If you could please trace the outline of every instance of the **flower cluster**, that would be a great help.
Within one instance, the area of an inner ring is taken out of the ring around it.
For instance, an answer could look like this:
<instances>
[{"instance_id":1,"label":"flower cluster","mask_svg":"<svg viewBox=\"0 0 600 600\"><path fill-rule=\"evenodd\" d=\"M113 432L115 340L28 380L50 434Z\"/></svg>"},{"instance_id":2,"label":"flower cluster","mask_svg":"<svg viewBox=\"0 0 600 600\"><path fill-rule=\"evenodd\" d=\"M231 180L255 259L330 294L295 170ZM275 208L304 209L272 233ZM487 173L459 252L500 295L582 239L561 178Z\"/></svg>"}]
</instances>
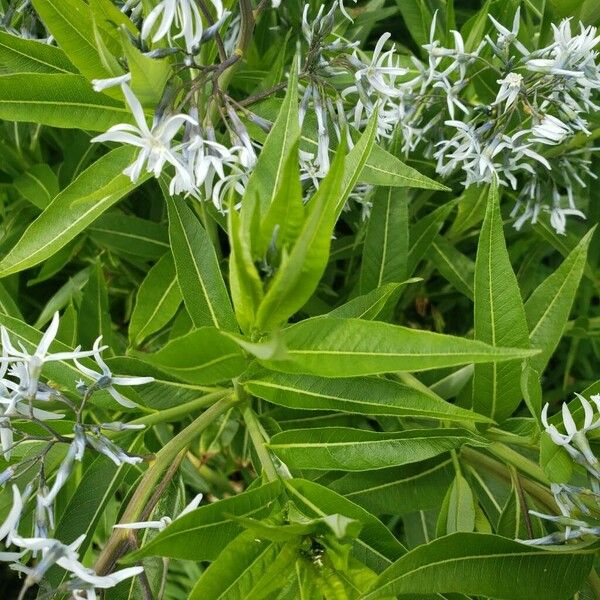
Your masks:
<instances>
[{"instance_id":1,"label":"flower cluster","mask_svg":"<svg viewBox=\"0 0 600 600\"><path fill-rule=\"evenodd\" d=\"M337 33L338 14L350 18L341 0L311 17L308 3L304 9L301 28L303 51L299 59L300 125L314 131L315 151L300 150L300 172L308 195L329 171L331 153L344 135L352 148L355 131L361 132L376 113L378 139L389 140L397 135L402 152L409 157L417 153L434 160L437 172L446 179L460 172L465 186L494 182L518 192L513 213L516 228L538 220L541 213L548 212L555 231L564 235L568 216L586 217L575 202L576 191L586 186L586 178L595 177L590 168L589 148L567 146L557 151L556 146L572 140L577 133L589 134L588 114L598 108L594 99L600 87L596 28L582 26L575 33L568 18L552 28L554 40L546 47L531 51L519 39L521 19L518 9L510 29L490 16L495 35L487 35L477 47L469 48L459 31L450 31L451 43L445 45L436 37L439 27L434 16L429 41L423 46L428 60L401 56L389 42L390 33L383 34L369 55ZM210 12L203 14L192 0L162 0L142 18L140 5L125 4L127 10L137 10L141 20L141 40L148 44L161 44L160 48L146 49L145 56L158 57L173 53L184 53L183 64L200 75L190 75L190 90L175 107L168 90L148 126L144 109L132 91L130 73L94 82L98 91L120 84L136 125L119 124L91 141L124 143L140 148L137 158L124 172L135 182L144 171L158 177L167 165L174 172L169 189L171 194L189 194L200 199L210 199L220 211L225 209L229 192L241 197L261 146L249 135L245 122L250 121L268 131L269 124L219 89L219 75L240 58L235 43L241 29L241 15L231 17L218 0L212 0ZM221 64L202 66L197 63L200 48L208 38L219 40ZM477 96L478 79L496 80L495 98L483 99ZM362 188L351 197L359 198L367 216L369 188ZM206 88L212 90L200 105L196 99ZM217 131L212 123L222 121Z\"/></svg>"},{"instance_id":2,"label":"flower cluster","mask_svg":"<svg viewBox=\"0 0 600 600\"><path fill-rule=\"evenodd\" d=\"M552 483L551 488L556 504L560 511L561 515L548 515L533 511L529 513L562 526L564 529L539 539L523 540L527 543L537 545L559 543L588 536L600 537L600 527L597 522L600 515L600 462L590 447L589 433L600 427L600 415L594 414L593 404L600 414L600 395L591 396L592 403L580 394L576 394L582 407L583 417L579 427L567 403L562 404L562 420L565 433L560 432L558 428L548 420L548 403L544 406L541 417L542 423L551 440L566 451L576 464L580 465L587 471L589 488L565 484Z\"/></svg>"},{"instance_id":3,"label":"flower cluster","mask_svg":"<svg viewBox=\"0 0 600 600\"><path fill-rule=\"evenodd\" d=\"M21 340L14 342L6 328L0 328L2 351L0 358L0 442L4 459L8 465L0 474L0 486L29 477L31 481L22 491L12 483L13 503L8 515L0 527L0 539L10 551L0 553L0 560L11 562L11 568L26 574L22 594L31 586L40 582L49 568L56 564L70 573L69 590L76 599L85 590L87 599L95 598L95 588L105 589L142 572L138 567L122 570L107 576L99 576L92 570L82 565L77 552L85 536L67 546L51 536L54 526L55 500L73 472L76 463L82 461L86 449L90 448L112 460L116 465L141 463L142 457L130 455L109 438L110 432L145 428L142 424L114 422L101 424L86 424L83 419L83 410L91 397L100 390L106 390L122 407L136 406L114 387L148 384L154 380L149 377L115 377L102 357L101 337L97 339L91 350L82 351L79 347L72 351L50 352L59 328L59 315L56 313L36 347L30 352ZM75 383L75 391L80 397L79 403L73 402L70 396L42 381L44 365L57 361L71 361L88 382L81 380ZM46 459L50 450L66 447L61 463L50 481L46 478ZM65 417L72 412L74 422L72 435L64 435L51 424ZM33 531L23 532L19 522L31 502L34 516ZM82 359L95 361L98 371L81 363ZM27 566L28 559L40 556L34 567ZM33 435L31 425L42 433ZM29 448L28 452L20 453L20 447ZM37 453L29 451L33 447L41 449ZM21 427L29 421L30 427Z\"/></svg>"}]
</instances>

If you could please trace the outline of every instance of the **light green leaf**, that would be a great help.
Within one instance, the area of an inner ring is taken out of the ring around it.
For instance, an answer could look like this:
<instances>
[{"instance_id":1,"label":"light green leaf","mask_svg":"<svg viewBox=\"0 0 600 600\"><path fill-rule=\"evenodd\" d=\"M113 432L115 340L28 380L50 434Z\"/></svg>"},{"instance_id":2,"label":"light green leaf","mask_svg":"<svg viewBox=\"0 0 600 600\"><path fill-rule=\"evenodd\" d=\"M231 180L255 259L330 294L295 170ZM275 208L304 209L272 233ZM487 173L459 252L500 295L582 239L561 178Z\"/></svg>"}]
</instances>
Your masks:
<instances>
[{"instance_id":1,"label":"light green leaf","mask_svg":"<svg viewBox=\"0 0 600 600\"><path fill-rule=\"evenodd\" d=\"M485 439L464 429L457 428L410 430L393 433L369 431L351 428L331 427L323 428L288 430L273 436L268 447L287 465L293 469L337 470L346 471L364 471L408 464L426 460L448 451L459 447L465 443L478 446L488 444Z\"/></svg>"},{"instance_id":2,"label":"light green leaf","mask_svg":"<svg viewBox=\"0 0 600 600\"><path fill-rule=\"evenodd\" d=\"M407 276L407 264L409 241L408 216L408 198L405 190L391 187L380 188L375 192L364 244L359 284L362 293L375 289L387 283L404 281Z\"/></svg>"},{"instance_id":3,"label":"light green leaf","mask_svg":"<svg viewBox=\"0 0 600 600\"><path fill-rule=\"evenodd\" d=\"M61 128L77 128L92 131L103 131L116 124L130 122L132 118L130 112L119 102L103 94L94 92L90 84L82 76L73 74L55 74L41 73L33 75L25 73L0 76L0 118L11 121L31 122Z\"/></svg>"},{"instance_id":4,"label":"light green leaf","mask_svg":"<svg viewBox=\"0 0 600 600\"><path fill-rule=\"evenodd\" d=\"M207 385L231 379L239 375L244 369L246 365L246 360L242 351L236 343L221 333L218 329L211 327L202 327L169 342L159 351L151 354L135 351L130 354L135 357L184 382L201 385Z\"/></svg>"},{"instance_id":5,"label":"light green leaf","mask_svg":"<svg viewBox=\"0 0 600 600\"><path fill-rule=\"evenodd\" d=\"M120 212L109 212L100 216L89 228L91 238L100 245L118 253L152 259L160 258L169 248L168 232L165 225L130 215L126 215Z\"/></svg>"},{"instance_id":6,"label":"light green leaf","mask_svg":"<svg viewBox=\"0 0 600 600\"><path fill-rule=\"evenodd\" d=\"M492 186L488 200L488 205L480 235L476 261L474 291L475 295L474 322L475 339L485 342L493 346L528 348L528 330L519 286L511 265L504 237L497 188ZM499 422L510 416L522 399L520 384L521 366L519 360L501 364L475 365L473 388L473 406L475 411L490 416Z\"/></svg>"},{"instance_id":7,"label":"light green leaf","mask_svg":"<svg viewBox=\"0 0 600 600\"><path fill-rule=\"evenodd\" d=\"M544 370L556 348L565 328L586 263L587 250L595 230L594 228L586 234L554 273L544 280L531 295L525 304L525 311L530 332L529 336L532 347L541 348L541 353L529 360L531 367L541 374Z\"/></svg>"},{"instance_id":8,"label":"light green leaf","mask_svg":"<svg viewBox=\"0 0 600 600\"><path fill-rule=\"evenodd\" d=\"M97 218L102 213L143 182L148 176L142 176L135 185L122 172L132 160L135 150L129 147L120 147L106 154L80 174L75 181L59 193L44 211L28 228L16 244L0 262L0 278L36 265L48 258L63 247Z\"/></svg>"},{"instance_id":9,"label":"light green leaf","mask_svg":"<svg viewBox=\"0 0 600 600\"><path fill-rule=\"evenodd\" d=\"M329 484L328 488L341 494L376 515L386 515L395 514L399 511L406 513L440 507L446 491L452 480L454 472L450 458L436 459L393 468L349 473Z\"/></svg>"},{"instance_id":10,"label":"light green leaf","mask_svg":"<svg viewBox=\"0 0 600 600\"><path fill-rule=\"evenodd\" d=\"M205 229L182 197L167 198L169 218L169 235L180 288L185 306L195 326L213 325L217 328L236 332L237 326L233 310L221 272L213 245Z\"/></svg>"},{"instance_id":11,"label":"light green leaf","mask_svg":"<svg viewBox=\"0 0 600 600\"><path fill-rule=\"evenodd\" d=\"M138 290L136 301L129 323L129 339L132 346L136 346L140 344L150 335L163 328L175 315L182 301L182 297L177 280L174 262L171 253L166 253L150 270Z\"/></svg>"},{"instance_id":12,"label":"light green leaf","mask_svg":"<svg viewBox=\"0 0 600 600\"><path fill-rule=\"evenodd\" d=\"M89 6L82 0L32 0L33 5L46 27L56 40L61 48L81 73L89 79L113 76L104 66L95 43L92 20Z\"/></svg>"},{"instance_id":13,"label":"light green leaf","mask_svg":"<svg viewBox=\"0 0 600 600\"><path fill-rule=\"evenodd\" d=\"M346 498L328 488L315 482L295 478L284 481L287 493L298 507L309 515L317 517L323 517L337 513L362 524L358 537L353 544L353 555L378 573L406 552L405 548L379 520L364 509Z\"/></svg>"},{"instance_id":14,"label":"light green leaf","mask_svg":"<svg viewBox=\"0 0 600 600\"><path fill-rule=\"evenodd\" d=\"M288 350L289 361L265 361L266 365L275 370L291 373L313 374L328 377L338 377L377 374L398 371L420 371L471 363L503 361L535 355L535 350L504 348L494 348L481 342L453 336L424 331L378 322L359 319L313 318L292 325L282 332L283 341Z\"/></svg>"},{"instance_id":15,"label":"light green leaf","mask_svg":"<svg viewBox=\"0 0 600 600\"><path fill-rule=\"evenodd\" d=\"M380 378L371 377L337 378L325 378L306 375L293 375L264 371L244 378L243 382L246 389L252 394L275 404L295 409L320 410L328 410L369 415L381 415L408 416L439 419L475 421L486 421L486 418L442 400L433 394L429 394L404 384Z\"/></svg>"},{"instance_id":16,"label":"light green leaf","mask_svg":"<svg viewBox=\"0 0 600 600\"><path fill-rule=\"evenodd\" d=\"M374 600L409 594L423 594L458 593L487 596L509 600L530 600L534 598L544 598L548 600L565 600L580 588L591 567L593 559L593 549L578 551L559 551L532 547L494 535L471 533L456 533L418 547L402 557L380 576L370 593L363 600Z\"/></svg>"},{"instance_id":17,"label":"light green leaf","mask_svg":"<svg viewBox=\"0 0 600 600\"><path fill-rule=\"evenodd\" d=\"M19 193L33 204L42 210L46 208L51 201L59 193L59 184L57 176L47 164L42 163L33 166L14 180L13 184Z\"/></svg>"},{"instance_id":18,"label":"light green leaf","mask_svg":"<svg viewBox=\"0 0 600 600\"><path fill-rule=\"evenodd\" d=\"M41 41L26 39L4 32L0 32L0 73L75 73L76 70L61 49Z\"/></svg>"},{"instance_id":19,"label":"light green leaf","mask_svg":"<svg viewBox=\"0 0 600 600\"><path fill-rule=\"evenodd\" d=\"M101 263L97 260L92 268L88 281L84 289L79 311L78 328L78 343L87 348L91 348L98 336L102 336L102 343L110 347L112 332L108 301L108 292L102 269Z\"/></svg>"},{"instance_id":20,"label":"light green leaf","mask_svg":"<svg viewBox=\"0 0 600 600\"><path fill-rule=\"evenodd\" d=\"M191 560L215 560L221 551L243 527L232 517L250 517L259 518L265 516L269 513L281 491L281 483L276 481L229 498L205 505L177 519L143 548L127 557L131 563L141 557L158 555ZM189 543L192 538L195 543Z\"/></svg>"},{"instance_id":21,"label":"light green leaf","mask_svg":"<svg viewBox=\"0 0 600 600\"><path fill-rule=\"evenodd\" d=\"M410 228L410 248L407 260L408 275L412 275L420 260L424 257L443 225L445 220L457 202L452 201L444 204L422 218Z\"/></svg>"},{"instance_id":22,"label":"light green leaf","mask_svg":"<svg viewBox=\"0 0 600 600\"><path fill-rule=\"evenodd\" d=\"M442 236L439 236L431 247L432 250L431 259L434 264L443 277L468 298L473 299L474 289L474 277L475 265L472 260L458 250Z\"/></svg>"}]
</instances>

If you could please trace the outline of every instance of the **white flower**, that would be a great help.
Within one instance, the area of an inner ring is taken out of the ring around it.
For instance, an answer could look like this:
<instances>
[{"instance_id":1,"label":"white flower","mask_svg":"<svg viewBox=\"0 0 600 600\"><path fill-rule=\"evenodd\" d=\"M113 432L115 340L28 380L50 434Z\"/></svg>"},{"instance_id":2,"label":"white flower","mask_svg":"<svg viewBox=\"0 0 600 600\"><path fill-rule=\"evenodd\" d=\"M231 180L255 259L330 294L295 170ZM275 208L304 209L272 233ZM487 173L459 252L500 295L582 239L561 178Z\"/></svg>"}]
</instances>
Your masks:
<instances>
[{"instance_id":1,"label":"white flower","mask_svg":"<svg viewBox=\"0 0 600 600\"><path fill-rule=\"evenodd\" d=\"M111 373L110 369L103 359L100 353L104 348L100 346L102 335L94 343L92 352L95 360L101 371L100 373L86 367L74 358L74 361L78 369L84 374L95 381L95 386L99 389L106 389L116 401L124 407L133 408L136 404L125 398L114 388L114 385L132 386L150 383L154 381L154 377L143 377L115 376Z\"/></svg>"},{"instance_id":2,"label":"white flower","mask_svg":"<svg viewBox=\"0 0 600 600\"><path fill-rule=\"evenodd\" d=\"M133 529L137 530L142 529L155 529L161 531L163 530L174 521L194 510L198 508L203 497L202 493L195 496L195 497L179 514L174 520L167 516L164 516L158 520L128 523L121 523L114 525L114 528L121 529Z\"/></svg>"},{"instance_id":3,"label":"white flower","mask_svg":"<svg viewBox=\"0 0 600 600\"><path fill-rule=\"evenodd\" d=\"M13 494L13 502L8 514L4 521L0 526L0 541L7 540L7 545L11 542L12 536L16 534L16 530L18 526L28 494L22 496L17 486L13 484L12 488Z\"/></svg>"},{"instance_id":4,"label":"white flower","mask_svg":"<svg viewBox=\"0 0 600 600\"><path fill-rule=\"evenodd\" d=\"M523 76L518 73L510 73L504 78L496 82L502 85L501 86L494 103L496 105L506 101L506 108L509 108L516 100L523 87Z\"/></svg>"},{"instance_id":5,"label":"white flower","mask_svg":"<svg viewBox=\"0 0 600 600\"><path fill-rule=\"evenodd\" d=\"M520 20L520 7L518 7L515 13L511 30L508 29L497 21L492 15L488 15L498 33L497 43L495 45L489 38L487 38L493 48L505 53L510 45L514 45L520 53L525 56L530 55L529 51L517 38L519 32Z\"/></svg>"},{"instance_id":6,"label":"white flower","mask_svg":"<svg viewBox=\"0 0 600 600\"><path fill-rule=\"evenodd\" d=\"M385 42L392 36L389 32L383 34L379 39L373 52L370 64L358 69L355 74L356 81L365 80L376 91L384 96L391 97L399 97L403 92L394 86L395 78L404 75L408 73L408 69L394 65L394 49L381 53Z\"/></svg>"},{"instance_id":7,"label":"white flower","mask_svg":"<svg viewBox=\"0 0 600 600\"><path fill-rule=\"evenodd\" d=\"M532 132L533 136L530 140L549 145L560 144L568 136L572 133L570 127L552 115L545 115L540 122L532 128Z\"/></svg>"},{"instance_id":8,"label":"white flower","mask_svg":"<svg viewBox=\"0 0 600 600\"><path fill-rule=\"evenodd\" d=\"M589 401L580 394L576 394L582 406L584 415L583 425L578 427L566 402L562 404L562 417L563 423L566 433L560 433L556 427L548 422L548 414L549 404L545 405L542 411L541 418L542 423L546 431L554 443L565 448L573 458L583 457L595 472L598 467L598 460L593 453L586 438L586 433L600 427L600 417L594 419L594 411ZM600 413L600 394L591 396L592 401Z\"/></svg>"},{"instance_id":9,"label":"white flower","mask_svg":"<svg viewBox=\"0 0 600 600\"><path fill-rule=\"evenodd\" d=\"M186 52L191 53L197 51L203 32L203 23L201 14L196 2L192 0L161 0L144 20L141 32L142 39L147 39L160 19L157 27L152 37L152 42L156 43L166 36L171 40L175 40L184 37ZM224 11L220 0L211 0L216 9L218 19ZM178 29L177 33L172 35L174 29Z\"/></svg>"},{"instance_id":10,"label":"white flower","mask_svg":"<svg viewBox=\"0 0 600 600\"><path fill-rule=\"evenodd\" d=\"M7 331L4 326L0 327L0 336L2 341L3 351L3 355L0 359L0 363L13 362L24 362L27 368L27 374L28 380L27 389L23 391L27 398L35 398L38 388L38 382L44 363L51 362L69 360L85 357L92 355L94 351L80 351L79 347L73 351L48 354L48 350L58 331L59 323L59 314L57 310L54 314L52 321L43 335L35 351L31 354L20 344L21 350L17 350L12 344Z\"/></svg>"},{"instance_id":11,"label":"white flower","mask_svg":"<svg viewBox=\"0 0 600 600\"><path fill-rule=\"evenodd\" d=\"M106 142L110 141L132 145L141 149L135 161L123 171L133 182L137 181L145 165L147 172L153 173L155 177L159 177L164 167L168 163L174 166L177 173L183 179L188 178L190 187L193 183L180 155L180 147L172 147L172 141L184 122L196 123L189 115L179 114L159 119L149 128L146 121L142 106L127 84L122 84L122 89L137 125L119 124L112 127L105 133L95 137L90 142Z\"/></svg>"},{"instance_id":12,"label":"white flower","mask_svg":"<svg viewBox=\"0 0 600 600\"><path fill-rule=\"evenodd\" d=\"M131 73L127 73L122 75L110 78L100 79L92 79L92 85L95 92L101 92L106 89L125 83L129 83L131 80Z\"/></svg>"}]
</instances>

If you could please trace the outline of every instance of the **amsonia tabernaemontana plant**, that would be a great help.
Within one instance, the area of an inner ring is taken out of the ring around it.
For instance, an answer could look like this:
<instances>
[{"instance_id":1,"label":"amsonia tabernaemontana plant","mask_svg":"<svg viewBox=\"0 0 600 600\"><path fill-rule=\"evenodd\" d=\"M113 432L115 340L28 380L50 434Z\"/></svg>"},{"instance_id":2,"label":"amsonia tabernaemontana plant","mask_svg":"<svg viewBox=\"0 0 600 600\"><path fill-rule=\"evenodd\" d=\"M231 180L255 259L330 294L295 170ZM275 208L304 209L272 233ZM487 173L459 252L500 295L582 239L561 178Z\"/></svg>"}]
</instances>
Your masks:
<instances>
[{"instance_id":1,"label":"amsonia tabernaemontana plant","mask_svg":"<svg viewBox=\"0 0 600 600\"><path fill-rule=\"evenodd\" d=\"M599 156L595 141L600 135L600 7L596 0L0 0L0 598L10 600L383 600L399 598L534 600L600 599L600 237L593 235L600 216Z\"/></svg>"}]
</instances>

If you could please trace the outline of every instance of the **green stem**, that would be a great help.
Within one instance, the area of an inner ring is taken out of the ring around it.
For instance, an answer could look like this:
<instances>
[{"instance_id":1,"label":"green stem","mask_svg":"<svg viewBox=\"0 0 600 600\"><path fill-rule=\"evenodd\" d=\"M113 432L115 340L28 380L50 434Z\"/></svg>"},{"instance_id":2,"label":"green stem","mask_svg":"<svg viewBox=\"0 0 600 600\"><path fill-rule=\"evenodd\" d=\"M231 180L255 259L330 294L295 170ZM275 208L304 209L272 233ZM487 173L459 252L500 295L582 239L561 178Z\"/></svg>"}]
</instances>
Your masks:
<instances>
[{"instance_id":1,"label":"green stem","mask_svg":"<svg viewBox=\"0 0 600 600\"><path fill-rule=\"evenodd\" d=\"M504 461L500 462L476 450L465 446L461 450L461 457L464 460L478 471L484 470L501 479L507 482L511 482L511 473ZM522 487L530 496L538 501L545 509L554 514L558 509L552 494L547 488L526 478L521 478L520 481Z\"/></svg>"},{"instance_id":2,"label":"green stem","mask_svg":"<svg viewBox=\"0 0 600 600\"><path fill-rule=\"evenodd\" d=\"M137 521L143 513L163 475L176 460L180 454L194 441L199 434L221 415L231 408L237 402L231 394L216 402L173 438L156 454L155 460L144 474L120 520L120 523L128 523ZM128 550L130 533L125 529L114 529L113 532L96 562L95 569L98 574L105 574L110 572L120 557Z\"/></svg>"},{"instance_id":3,"label":"green stem","mask_svg":"<svg viewBox=\"0 0 600 600\"><path fill-rule=\"evenodd\" d=\"M241 411L249 434L256 452L260 461L263 473L268 481L273 481L278 478L278 474L270 454L265 445L265 438L262 432L260 424L249 402L247 402ZM236 394L239 400L248 400L249 398L243 387L236 383Z\"/></svg>"},{"instance_id":4,"label":"green stem","mask_svg":"<svg viewBox=\"0 0 600 600\"><path fill-rule=\"evenodd\" d=\"M498 442L495 442L486 448L490 453L503 462L508 463L514 466L521 472L527 475L531 478L546 486L550 486L550 482L542 468L537 464L523 456L516 451Z\"/></svg>"},{"instance_id":5,"label":"green stem","mask_svg":"<svg viewBox=\"0 0 600 600\"><path fill-rule=\"evenodd\" d=\"M142 424L147 426L151 426L160 423L176 421L182 417L187 416L199 409L205 408L213 404L224 397L231 394L231 389L222 389L180 405L167 409L148 414L131 421L130 424Z\"/></svg>"}]
</instances>

